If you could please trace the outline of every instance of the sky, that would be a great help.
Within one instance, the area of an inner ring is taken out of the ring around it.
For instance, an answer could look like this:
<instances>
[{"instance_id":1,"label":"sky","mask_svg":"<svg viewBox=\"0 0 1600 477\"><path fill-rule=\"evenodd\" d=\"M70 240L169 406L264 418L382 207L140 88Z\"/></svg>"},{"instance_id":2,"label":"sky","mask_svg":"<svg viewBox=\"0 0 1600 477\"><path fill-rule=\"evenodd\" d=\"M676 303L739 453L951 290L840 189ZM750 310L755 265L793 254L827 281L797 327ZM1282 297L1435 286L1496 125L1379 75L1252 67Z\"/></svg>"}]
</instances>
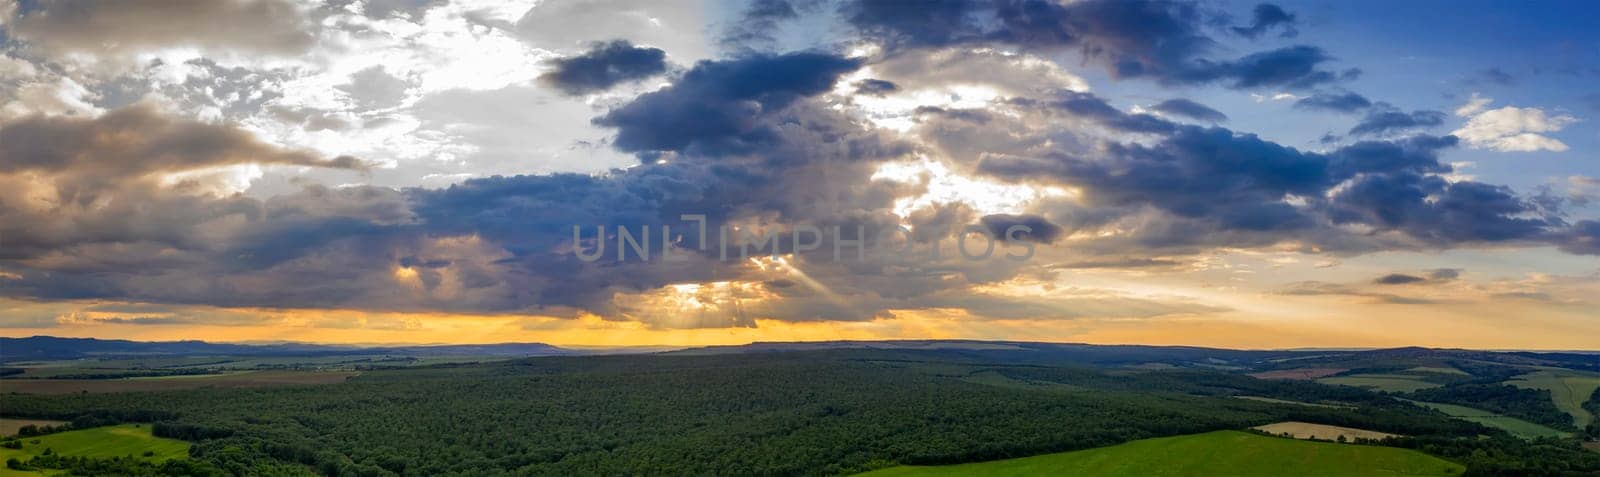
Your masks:
<instances>
[{"instance_id":1,"label":"sky","mask_svg":"<svg viewBox=\"0 0 1600 477\"><path fill-rule=\"evenodd\" d=\"M1423 346L1507 349L1600 349L1600 31L1600 8L1589 2L1302 2L1035 0L905 2L857 0L218 0L207 2L59 0L0 0L0 335L255 342L388 343L540 342L588 346L737 344L755 341L962 339L1197 345L1248 348Z\"/></svg>"}]
</instances>

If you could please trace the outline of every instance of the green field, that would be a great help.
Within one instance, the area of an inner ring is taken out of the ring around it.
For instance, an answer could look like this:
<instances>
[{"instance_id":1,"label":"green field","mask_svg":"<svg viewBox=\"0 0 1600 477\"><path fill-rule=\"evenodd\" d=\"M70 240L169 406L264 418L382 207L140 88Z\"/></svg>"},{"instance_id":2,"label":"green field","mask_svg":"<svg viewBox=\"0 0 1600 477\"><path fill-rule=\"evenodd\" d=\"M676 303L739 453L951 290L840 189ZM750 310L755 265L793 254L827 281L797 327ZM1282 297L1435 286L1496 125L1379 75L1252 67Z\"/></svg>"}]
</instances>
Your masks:
<instances>
[{"instance_id":1,"label":"green field","mask_svg":"<svg viewBox=\"0 0 1600 477\"><path fill-rule=\"evenodd\" d=\"M1587 410L1582 407L1583 403L1590 399L1600 387L1600 375L1568 370L1545 370L1522 375L1505 382L1518 387L1549 390L1557 408L1573 416L1574 423L1580 430L1595 420L1594 416Z\"/></svg>"},{"instance_id":2,"label":"green field","mask_svg":"<svg viewBox=\"0 0 1600 477\"><path fill-rule=\"evenodd\" d=\"M124 456L132 456L157 462L188 457L189 443L179 440L153 437L149 424L127 424L115 426L101 427L64 432L29 438L22 438L23 448L19 450L0 448L0 461L13 458L24 462L48 449L63 455L80 457L105 458ZM38 473L0 468L0 477L38 475ZM143 456L147 452L152 452L151 456Z\"/></svg>"},{"instance_id":3,"label":"green field","mask_svg":"<svg viewBox=\"0 0 1600 477\"><path fill-rule=\"evenodd\" d=\"M1440 386L1440 384L1424 381L1418 376L1399 374L1357 374L1357 375L1329 377L1315 380L1320 383L1352 386L1368 388L1389 392L1408 392Z\"/></svg>"},{"instance_id":4,"label":"green field","mask_svg":"<svg viewBox=\"0 0 1600 477\"><path fill-rule=\"evenodd\" d=\"M1011 476L1062 475L1103 476L1181 476L1204 475L1253 476L1460 476L1465 469L1461 465L1406 449L1297 440L1264 436L1238 431L1218 431L1202 434L1140 440L1109 447L990 462L944 466L903 466L889 468L858 475L869 477L968 475Z\"/></svg>"},{"instance_id":5,"label":"green field","mask_svg":"<svg viewBox=\"0 0 1600 477\"><path fill-rule=\"evenodd\" d=\"M1501 429L1523 438L1552 437L1566 437L1568 433L1538 424L1484 410L1463 406L1439 403L1411 401L1416 404L1437 410L1453 417Z\"/></svg>"}]
</instances>

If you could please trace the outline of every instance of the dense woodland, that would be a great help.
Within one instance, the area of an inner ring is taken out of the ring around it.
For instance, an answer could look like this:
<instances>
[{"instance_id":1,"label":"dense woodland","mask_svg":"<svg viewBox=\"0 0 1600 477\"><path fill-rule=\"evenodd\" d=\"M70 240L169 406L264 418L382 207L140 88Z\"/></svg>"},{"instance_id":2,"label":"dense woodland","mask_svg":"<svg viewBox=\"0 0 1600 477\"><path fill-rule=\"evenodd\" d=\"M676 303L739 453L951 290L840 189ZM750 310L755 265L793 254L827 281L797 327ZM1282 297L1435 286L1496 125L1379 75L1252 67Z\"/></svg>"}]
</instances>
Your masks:
<instances>
[{"instance_id":1,"label":"dense woodland","mask_svg":"<svg viewBox=\"0 0 1600 477\"><path fill-rule=\"evenodd\" d=\"M76 426L153 421L156 434L193 441L192 462L166 469L133 462L35 461L94 475L96 466L123 465L129 474L231 475L838 475L895 464L941 464L1006 458L1109 445L1141 438L1232 429L1294 419L1416 436L1401 444L1470 465L1469 474L1490 475L1593 475L1600 472L1600 454L1579 450L1572 441L1532 443L1411 405L1401 400L1352 388L1302 382L1261 380L1237 374L1199 370L1142 371L1032 362L1020 366L966 353L891 351L821 351L727 356L634 356L538 358L501 363L372 371L339 385L248 389L205 389L148 393L0 396L0 406L8 416L68 420ZM1239 399L1241 395L1314 403L1335 402L1354 408L1308 406Z\"/></svg>"}]
</instances>

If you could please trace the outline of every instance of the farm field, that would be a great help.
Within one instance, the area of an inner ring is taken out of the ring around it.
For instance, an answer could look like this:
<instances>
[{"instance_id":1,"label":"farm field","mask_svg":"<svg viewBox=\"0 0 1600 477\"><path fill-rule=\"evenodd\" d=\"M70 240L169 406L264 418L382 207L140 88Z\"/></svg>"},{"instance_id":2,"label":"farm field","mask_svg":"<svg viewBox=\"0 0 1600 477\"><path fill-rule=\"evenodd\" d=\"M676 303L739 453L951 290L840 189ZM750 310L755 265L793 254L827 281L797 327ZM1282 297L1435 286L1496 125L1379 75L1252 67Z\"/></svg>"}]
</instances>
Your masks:
<instances>
[{"instance_id":1,"label":"farm field","mask_svg":"<svg viewBox=\"0 0 1600 477\"><path fill-rule=\"evenodd\" d=\"M130 456L155 462L187 457L190 444L183 441L152 436L149 424L125 424L70 431L23 439L23 449L0 448L0 460L15 458L24 462L48 449L65 456L103 458ZM0 477L42 475L36 472L0 468Z\"/></svg>"},{"instance_id":2,"label":"farm field","mask_svg":"<svg viewBox=\"0 0 1600 477\"><path fill-rule=\"evenodd\" d=\"M1006 460L945 466L898 466L857 475L864 477L951 476L978 475L1003 476L1069 475L1100 476L1179 476L1202 475L1255 476L1459 476L1466 470L1460 465L1411 450L1384 447L1307 441L1265 436L1239 431L1217 431L1201 434L1140 440L1114 446Z\"/></svg>"},{"instance_id":3,"label":"farm field","mask_svg":"<svg viewBox=\"0 0 1600 477\"><path fill-rule=\"evenodd\" d=\"M1398 374L1360 374L1356 375L1330 377L1315 379L1317 383L1343 385L1368 388L1388 392L1398 392L1402 393L1441 386L1439 384L1426 381L1417 376Z\"/></svg>"},{"instance_id":4,"label":"farm field","mask_svg":"<svg viewBox=\"0 0 1600 477\"><path fill-rule=\"evenodd\" d=\"M1600 374L1566 370L1545 370L1522 375L1505 382L1519 387L1548 390L1557 408L1573 416L1574 423L1580 430L1594 421L1595 417L1591 412L1583 408L1583 404L1594 396L1597 389L1600 389Z\"/></svg>"},{"instance_id":5,"label":"farm field","mask_svg":"<svg viewBox=\"0 0 1600 477\"><path fill-rule=\"evenodd\" d=\"M251 371L245 372L211 375L151 378L97 379L14 379L0 380L0 393L47 394L66 394L84 392L94 393L190 389L207 387L236 388L297 385L330 384L342 382L359 373L342 371Z\"/></svg>"},{"instance_id":6,"label":"farm field","mask_svg":"<svg viewBox=\"0 0 1600 477\"><path fill-rule=\"evenodd\" d=\"M1414 403L1437 410L1453 417L1501 429L1523 438L1552 437L1565 437L1568 433L1545 426L1520 419L1494 413L1489 411L1463 406L1449 404L1413 401Z\"/></svg>"},{"instance_id":7,"label":"farm field","mask_svg":"<svg viewBox=\"0 0 1600 477\"><path fill-rule=\"evenodd\" d=\"M1393 434L1338 426L1289 421L1253 427L1254 429L1274 435L1287 434L1295 438L1302 439L1336 440L1341 436L1348 440L1353 440L1358 438L1369 439L1381 439L1397 436Z\"/></svg>"}]
</instances>

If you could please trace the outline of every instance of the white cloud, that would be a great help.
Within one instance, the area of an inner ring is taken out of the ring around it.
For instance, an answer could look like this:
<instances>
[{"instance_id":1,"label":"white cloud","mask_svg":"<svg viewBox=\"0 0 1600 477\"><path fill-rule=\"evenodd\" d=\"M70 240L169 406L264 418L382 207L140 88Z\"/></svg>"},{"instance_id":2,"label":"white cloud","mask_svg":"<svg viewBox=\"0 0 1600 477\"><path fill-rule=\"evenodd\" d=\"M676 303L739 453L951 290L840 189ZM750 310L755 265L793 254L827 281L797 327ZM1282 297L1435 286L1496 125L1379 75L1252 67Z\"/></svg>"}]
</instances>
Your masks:
<instances>
[{"instance_id":1,"label":"white cloud","mask_svg":"<svg viewBox=\"0 0 1600 477\"><path fill-rule=\"evenodd\" d=\"M1455 115L1463 117L1468 117L1483 110L1493 99L1480 96L1479 93L1474 92L1468 102L1464 105L1455 110Z\"/></svg>"},{"instance_id":2,"label":"white cloud","mask_svg":"<svg viewBox=\"0 0 1600 477\"><path fill-rule=\"evenodd\" d=\"M1557 132L1579 120L1569 115L1559 114L1553 115L1534 107L1521 108L1510 106L1493 109L1486 109L1493 100L1474 94L1468 103L1456 110L1456 115L1469 118L1466 124L1451 133L1463 140L1469 147L1504 152L1566 151L1569 147L1560 141L1543 134Z\"/></svg>"},{"instance_id":3,"label":"white cloud","mask_svg":"<svg viewBox=\"0 0 1600 477\"><path fill-rule=\"evenodd\" d=\"M1284 101L1297 100L1304 97L1286 92L1279 92L1271 95L1266 95L1255 93L1251 93L1250 95L1253 100L1258 103L1269 101Z\"/></svg>"}]
</instances>

